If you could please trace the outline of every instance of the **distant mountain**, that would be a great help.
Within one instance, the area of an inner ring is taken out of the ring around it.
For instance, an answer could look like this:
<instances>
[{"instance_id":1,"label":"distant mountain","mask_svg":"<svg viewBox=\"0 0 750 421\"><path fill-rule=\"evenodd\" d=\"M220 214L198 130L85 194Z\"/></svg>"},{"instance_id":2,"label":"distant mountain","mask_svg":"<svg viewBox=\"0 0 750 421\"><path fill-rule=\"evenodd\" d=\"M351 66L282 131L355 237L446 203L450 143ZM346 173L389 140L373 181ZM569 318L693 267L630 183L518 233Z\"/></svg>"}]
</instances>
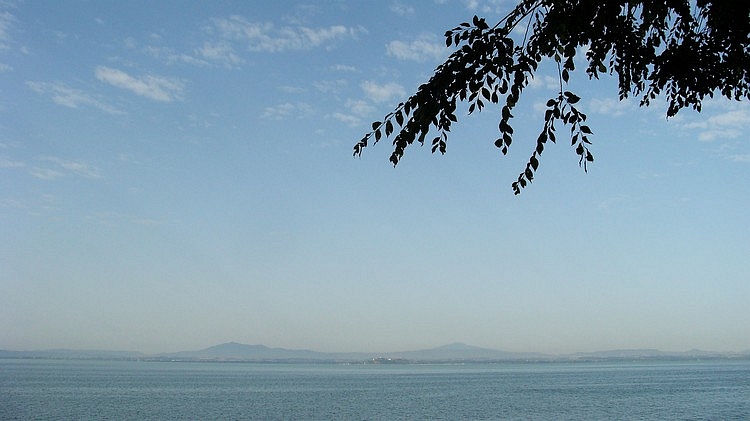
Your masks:
<instances>
[{"instance_id":1,"label":"distant mountain","mask_svg":"<svg viewBox=\"0 0 750 421\"><path fill-rule=\"evenodd\" d=\"M510 352L473 346L458 342L434 348L412 351L377 353L330 353L301 349L272 348L262 345L252 345L229 342L199 350L157 354L146 354L130 351L75 350L63 349L32 351L16 351L0 350L0 358L93 359L115 360L119 359L171 361L239 361L274 362L370 362L379 363L395 361L402 363L409 362L483 362L506 361L589 361L706 358L750 358L750 350L738 353L722 353L694 350L683 352L665 352L654 349L629 349L579 353L567 355L552 355L537 353L526 353Z\"/></svg>"},{"instance_id":2,"label":"distant mountain","mask_svg":"<svg viewBox=\"0 0 750 421\"><path fill-rule=\"evenodd\" d=\"M233 342L230 342L195 351L186 351L164 354L160 354L157 356L172 359L213 360L251 360L255 361L274 360L328 360L332 359L330 354L308 350L296 350L280 348L272 348L262 345L250 345Z\"/></svg>"},{"instance_id":3,"label":"distant mountain","mask_svg":"<svg viewBox=\"0 0 750 421\"><path fill-rule=\"evenodd\" d=\"M483 361L514 360L541 359L549 359L553 357L547 355L535 353L517 353L473 346L458 342L424 350L386 353L385 356L393 358L401 358L409 360L426 361L470 361L468 360Z\"/></svg>"},{"instance_id":4,"label":"distant mountain","mask_svg":"<svg viewBox=\"0 0 750 421\"><path fill-rule=\"evenodd\" d=\"M412 351L377 353L326 353L307 350L295 350L280 348L270 348L263 345L250 345L230 342L196 351L188 351L157 355L162 359L216 360L237 361L241 360L250 361L370 361L377 359L396 359L400 361L421 362L486 361L540 359L551 359L552 357L543 354L525 353L514 353L467 345L462 343L454 343L430 349Z\"/></svg>"},{"instance_id":5,"label":"distant mountain","mask_svg":"<svg viewBox=\"0 0 750 421\"><path fill-rule=\"evenodd\" d=\"M106 360L129 359L136 359L146 357L146 354L135 351L119 351L95 350L51 349L53 350L17 351L0 350L0 358L25 358L48 359L99 359Z\"/></svg>"},{"instance_id":6,"label":"distant mountain","mask_svg":"<svg viewBox=\"0 0 750 421\"><path fill-rule=\"evenodd\" d=\"M625 349L621 350L616 350L592 352L580 353L573 354L568 357L575 359L648 359L671 358L717 358L729 356L727 353L723 353L699 350L695 349L683 352L667 352L654 349Z\"/></svg>"}]
</instances>

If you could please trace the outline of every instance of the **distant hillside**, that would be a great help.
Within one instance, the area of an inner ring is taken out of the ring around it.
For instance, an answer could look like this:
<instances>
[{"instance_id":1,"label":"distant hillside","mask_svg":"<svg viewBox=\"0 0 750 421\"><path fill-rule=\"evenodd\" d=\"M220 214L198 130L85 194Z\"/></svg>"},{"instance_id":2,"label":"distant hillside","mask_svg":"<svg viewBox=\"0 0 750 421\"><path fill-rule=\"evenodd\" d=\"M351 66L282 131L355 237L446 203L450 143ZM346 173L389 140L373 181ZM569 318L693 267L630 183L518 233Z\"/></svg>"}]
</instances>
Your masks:
<instances>
[{"instance_id":1,"label":"distant hillside","mask_svg":"<svg viewBox=\"0 0 750 421\"><path fill-rule=\"evenodd\" d=\"M157 356L172 359L213 360L250 360L255 361L278 360L329 360L333 359L330 354L308 350L296 350L280 348L272 348L262 345L250 345L233 342L230 342L195 351L187 351L165 354L160 354Z\"/></svg>"},{"instance_id":2,"label":"distant hillside","mask_svg":"<svg viewBox=\"0 0 750 421\"><path fill-rule=\"evenodd\" d=\"M455 343L428 349L412 351L377 353L330 353L301 349L270 348L264 345L252 345L230 342L199 350L157 354L147 354L131 351L78 350L63 349L32 351L14 351L0 350L0 358L79 359L100 359L115 360L120 359L170 361L244 361L267 362L371 362L380 363L393 361L402 363L457 362L533 361L592 361L654 359L735 358L750 358L750 351L739 353L722 353L694 350L683 352L665 352L653 349L632 349L579 353L567 355L551 355L536 353L526 353L510 352L478 347L460 343Z\"/></svg>"},{"instance_id":3,"label":"distant hillside","mask_svg":"<svg viewBox=\"0 0 750 421\"><path fill-rule=\"evenodd\" d=\"M616 350L593 352L571 354L568 358L582 360L591 359L657 359L680 358L718 358L730 356L728 354L722 353L698 350L693 350L682 352L667 352L654 349L626 349L622 350Z\"/></svg>"},{"instance_id":4,"label":"distant hillside","mask_svg":"<svg viewBox=\"0 0 750 421\"><path fill-rule=\"evenodd\" d=\"M412 351L377 353L327 353L308 350L295 350L280 348L272 348L262 345L247 345L234 342L230 342L200 350L161 354L157 356L162 359L217 360L278 361L368 361L378 358L388 358L416 362L422 362L481 361L519 360L532 359L548 359L553 358L542 354L524 353L514 353L472 346L461 343L456 343L429 349Z\"/></svg>"},{"instance_id":5,"label":"distant hillside","mask_svg":"<svg viewBox=\"0 0 750 421\"><path fill-rule=\"evenodd\" d=\"M82 350L60 349L54 349L52 350L16 351L0 350L0 358L25 358L48 359L99 359L106 360L129 359L140 359L148 355L135 351L119 351L97 350Z\"/></svg>"},{"instance_id":6,"label":"distant hillside","mask_svg":"<svg viewBox=\"0 0 750 421\"><path fill-rule=\"evenodd\" d=\"M385 356L393 358L401 358L409 360L426 361L467 361L471 360L478 361L526 360L529 359L551 359L553 356L535 353L517 353L473 346L458 342L424 350L386 353Z\"/></svg>"}]
</instances>

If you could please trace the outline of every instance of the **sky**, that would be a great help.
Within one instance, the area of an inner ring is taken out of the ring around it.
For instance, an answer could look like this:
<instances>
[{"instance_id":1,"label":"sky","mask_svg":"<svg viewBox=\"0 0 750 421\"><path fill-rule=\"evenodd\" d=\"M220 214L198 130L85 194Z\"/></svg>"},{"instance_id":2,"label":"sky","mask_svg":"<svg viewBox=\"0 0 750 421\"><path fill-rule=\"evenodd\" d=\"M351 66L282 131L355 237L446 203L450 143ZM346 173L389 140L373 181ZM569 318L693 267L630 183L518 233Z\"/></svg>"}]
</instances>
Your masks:
<instances>
[{"instance_id":1,"label":"sky","mask_svg":"<svg viewBox=\"0 0 750 421\"><path fill-rule=\"evenodd\" d=\"M445 155L432 155L428 146L409 148L397 168L389 164L390 140L384 140L353 158L352 146L379 120L417 89L449 54L442 33L477 14L494 23L513 5L512 1L207 1L0 1L0 349L29 350L58 348L132 350L153 353L200 349L228 341L297 349L382 352L422 349L458 342L506 351L564 353L631 348L732 351L750 350L750 138L750 108L746 102L707 100L701 113L686 110L668 120L664 102L640 109L637 100L618 101L613 78L590 82L584 74L573 75L568 88L581 96L580 109L589 116L595 160L585 173L567 140L546 148L533 184L514 197L510 186L525 166L543 122L544 103L560 89L553 69L543 66L516 110L514 144L506 157L495 146L499 107L468 115L466 104L460 105Z\"/></svg>"}]
</instances>

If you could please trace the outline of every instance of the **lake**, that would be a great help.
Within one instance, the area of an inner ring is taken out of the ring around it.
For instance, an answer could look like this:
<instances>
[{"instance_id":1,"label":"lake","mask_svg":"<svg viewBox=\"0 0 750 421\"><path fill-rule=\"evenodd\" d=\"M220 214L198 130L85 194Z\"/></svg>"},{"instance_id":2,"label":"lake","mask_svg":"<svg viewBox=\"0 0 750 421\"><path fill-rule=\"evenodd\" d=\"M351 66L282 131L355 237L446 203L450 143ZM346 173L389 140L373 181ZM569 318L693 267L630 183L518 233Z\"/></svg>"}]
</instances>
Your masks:
<instances>
[{"instance_id":1,"label":"lake","mask_svg":"<svg viewBox=\"0 0 750 421\"><path fill-rule=\"evenodd\" d=\"M404 365L276 364L241 363L0 359L0 419L127 419L150 420L219 419L335 419L357 420L416 419L477 420L500 419L702 419L711 420L750 419L750 360L668 361L597 363L590 362Z\"/></svg>"}]
</instances>

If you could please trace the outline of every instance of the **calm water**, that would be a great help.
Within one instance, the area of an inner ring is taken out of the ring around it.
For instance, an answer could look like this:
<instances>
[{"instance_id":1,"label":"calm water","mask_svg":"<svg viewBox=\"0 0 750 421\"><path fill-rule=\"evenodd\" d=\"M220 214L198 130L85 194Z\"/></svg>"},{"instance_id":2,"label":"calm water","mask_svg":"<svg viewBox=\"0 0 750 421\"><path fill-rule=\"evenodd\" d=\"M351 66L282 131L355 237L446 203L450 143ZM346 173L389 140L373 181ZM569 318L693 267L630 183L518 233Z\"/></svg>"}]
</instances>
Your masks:
<instances>
[{"instance_id":1,"label":"calm water","mask_svg":"<svg viewBox=\"0 0 750 421\"><path fill-rule=\"evenodd\" d=\"M711 420L750 419L750 361L620 363L616 364L590 363L425 365L349 365L146 362L111 361L0 360L0 419L310 419L577 419L702 419Z\"/></svg>"}]
</instances>

